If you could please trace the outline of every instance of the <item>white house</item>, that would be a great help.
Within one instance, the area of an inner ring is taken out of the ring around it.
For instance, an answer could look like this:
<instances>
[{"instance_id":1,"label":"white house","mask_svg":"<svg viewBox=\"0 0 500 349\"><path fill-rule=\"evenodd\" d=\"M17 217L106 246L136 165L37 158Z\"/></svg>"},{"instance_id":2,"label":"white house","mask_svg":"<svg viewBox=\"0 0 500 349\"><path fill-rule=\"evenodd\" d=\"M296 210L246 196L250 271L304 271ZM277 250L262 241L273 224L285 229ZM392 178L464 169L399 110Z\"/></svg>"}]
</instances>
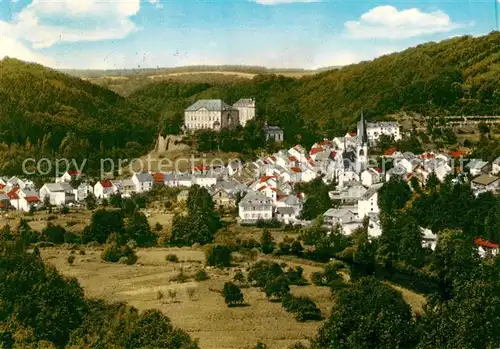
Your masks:
<instances>
[{"instance_id":1,"label":"white house","mask_svg":"<svg viewBox=\"0 0 500 349\"><path fill-rule=\"evenodd\" d=\"M62 183L66 182L68 183L75 179L79 178L82 175L80 171L74 170L69 170L59 177L58 176L55 180L55 183Z\"/></svg>"},{"instance_id":2,"label":"white house","mask_svg":"<svg viewBox=\"0 0 500 349\"><path fill-rule=\"evenodd\" d=\"M385 135L394 138L396 141L401 139L401 135L398 123L394 122L377 122L373 123L367 123L366 129L369 143L374 146L378 141L382 135Z\"/></svg>"},{"instance_id":3,"label":"white house","mask_svg":"<svg viewBox=\"0 0 500 349\"><path fill-rule=\"evenodd\" d=\"M131 180L133 181L136 186L136 192L139 193L146 192L152 189L153 187L154 181L153 177L150 173L144 172L140 172L142 173L136 173L132 176Z\"/></svg>"},{"instance_id":4,"label":"white house","mask_svg":"<svg viewBox=\"0 0 500 349\"><path fill-rule=\"evenodd\" d=\"M484 258L490 256L497 256L499 252L499 245L497 244L492 243L489 241L479 237L474 240L474 242L478 249L478 252L481 258Z\"/></svg>"},{"instance_id":5,"label":"white house","mask_svg":"<svg viewBox=\"0 0 500 349\"><path fill-rule=\"evenodd\" d=\"M376 185L378 186L371 187L361 198L358 202L358 214L360 219L362 219L369 214L379 213L380 211L378 204L378 191L382 185Z\"/></svg>"},{"instance_id":6,"label":"white house","mask_svg":"<svg viewBox=\"0 0 500 349\"><path fill-rule=\"evenodd\" d=\"M382 181L382 177L381 173L379 169L372 168L368 168L361 173L361 181L363 185L367 187L371 187L372 185L380 183Z\"/></svg>"},{"instance_id":7,"label":"white house","mask_svg":"<svg viewBox=\"0 0 500 349\"><path fill-rule=\"evenodd\" d=\"M493 161L492 166L492 174L496 175L499 174L500 174L500 157L499 157Z\"/></svg>"},{"instance_id":8,"label":"white house","mask_svg":"<svg viewBox=\"0 0 500 349\"><path fill-rule=\"evenodd\" d=\"M369 217L368 228L368 235L370 239L380 237L382 234L382 229L379 215L377 214L369 214L368 217Z\"/></svg>"},{"instance_id":9,"label":"white house","mask_svg":"<svg viewBox=\"0 0 500 349\"><path fill-rule=\"evenodd\" d=\"M106 199L110 197L112 195L117 193L118 192L118 188L111 181L107 180L103 180L99 181L94 185L93 192L96 198L101 199Z\"/></svg>"},{"instance_id":10,"label":"white house","mask_svg":"<svg viewBox=\"0 0 500 349\"><path fill-rule=\"evenodd\" d=\"M40 190L40 198L43 202L47 196L48 197L51 205L60 206L68 204L75 201L75 197L74 190L69 183L45 183Z\"/></svg>"},{"instance_id":11,"label":"white house","mask_svg":"<svg viewBox=\"0 0 500 349\"><path fill-rule=\"evenodd\" d=\"M353 205L352 207L347 206L340 208L332 208L327 210L323 215L323 223L330 226L334 226L338 224L342 225L354 222L359 222L358 214L356 213L356 209Z\"/></svg>"},{"instance_id":12,"label":"white house","mask_svg":"<svg viewBox=\"0 0 500 349\"><path fill-rule=\"evenodd\" d=\"M422 240L422 246L425 248L429 248L434 251L436 247L437 243L437 235L433 233L430 229L422 228L421 226L421 231L423 235Z\"/></svg>"},{"instance_id":13,"label":"white house","mask_svg":"<svg viewBox=\"0 0 500 349\"><path fill-rule=\"evenodd\" d=\"M488 174L484 174L474 178L471 182L471 187L474 192L476 195L485 192L493 192L497 191L500 186L500 180L498 177L489 175Z\"/></svg>"},{"instance_id":14,"label":"white house","mask_svg":"<svg viewBox=\"0 0 500 349\"><path fill-rule=\"evenodd\" d=\"M212 186L216 184L217 182L217 177L208 173L207 174L199 173L201 174L197 174L193 175L192 180L193 184L199 185L199 186L207 188Z\"/></svg>"},{"instance_id":15,"label":"white house","mask_svg":"<svg viewBox=\"0 0 500 349\"><path fill-rule=\"evenodd\" d=\"M87 182L82 182L78 187L76 190L75 200L78 201L82 201L86 199L88 195L92 194L94 190L91 184Z\"/></svg>"},{"instance_id":16,"label":"white house","mask_svg":"<svg viewBox=\"0 0 500 349\"><path fill-rule=\"evenodd\" d=\"M468 164L467 162L466 168L468 168L471 175L473 176L477 176L481 174L486 172L488 168L489 163L480 159L472 159Z\"/></svg>"},{"instance_id":17,"label":"white house","mask_svg":"<svg viewBox=\"0 0 500 349\"><path fill-rule=\"evenodd\" d=\"M294 224L298 222L299 220L300 214L296 214L298 213L291 207L278 207L276 210L276 219L285 224Z\"/></svg>"},{"instance_id":18,"label":"white house","mask_svg":"<svg viewBox=\"0 0 500 349\"><path fill-rule=\"evenodd\" d=\"M251 191L246 194L244 198L240 201L239 205L239 218L243 221L256 221L260 219L263 220L271 220L273 217L273 207L272 200L263 195L262 193L258 192Z\"/></svg>"}]
</instances>

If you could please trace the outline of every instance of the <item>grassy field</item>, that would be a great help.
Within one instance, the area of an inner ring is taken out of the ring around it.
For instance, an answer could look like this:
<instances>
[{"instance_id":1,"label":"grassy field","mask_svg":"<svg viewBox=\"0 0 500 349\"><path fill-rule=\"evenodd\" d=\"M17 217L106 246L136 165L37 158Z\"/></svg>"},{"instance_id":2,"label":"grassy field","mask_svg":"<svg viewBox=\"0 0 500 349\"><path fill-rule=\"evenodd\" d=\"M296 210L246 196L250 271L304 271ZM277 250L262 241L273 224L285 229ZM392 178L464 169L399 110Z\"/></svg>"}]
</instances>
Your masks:
<instances>
[{"instance_id":1,"label":"grassy field","mask_svg":"<svg viewBox=\"0 0 500 349\"><path fill-rule=\"evenodd\" d=\"M314 336L322 322L299 323L283 309L281 304L268 301L263 292L256 288L242 288L247 307L227 308L220 293L225 282L231 280L236 270L248 266L250 262L241 262L238 266L221 270L204 267L204 253L201 249L182 248L169 248L139 249L138 254L139 259L137 264L132 266L106 263L100 259L100 249L86 249L85 255L74 254L76 258L72 267L66 261L71 252L60 248L44 248L42 252L42 257L64 274L77 278L88 296L101 298L111 301L125 301L141 310L156 308L165 313L175 325L185 330L194 338L199 338L201 349L235 349L252 348L260 340L273 349L284 349L298 341L307 342L307 338ZM329 288L312 286L292 287L292 293L296 295L306 295L312 297L326 317L332 304ZM203 268L211 276L209 280L198 282L191 280L184 283L169 281L182 268L188 276ZM305 264L303 273L308 276L315 271L321 271L320 267ZM173 253L179 257L180 263L165 262L165 255ZM175 299L168 297L169 290L176 292ZM194 290L194 296L189 296L188 289ZM166 296L162 299L158 299L159 292Z\"/></svg>"},{"instance_id":2,"label":"grassy field","mask_svg":"<svg viewBox=\"0 0 500 349\"><path fill-rule=\"evenodd\" d=\"M53 265L63 274L77 278L88 296L101 298L110 301L125 301L141 310L157 308L169 317L175 325L186 331L194 338L198 339L202 349L240 349L253 348L257 342L262 341L271 349L285 349L297 342L307 343L309 338L314 337L324 321L299 323L292 315L284 310L280 303L270 302L258 288L250 287L242 289L247 306L232 308L227 307L220 292L225 282L231 281L238 270L244 271L256 261L237 253L233 254L234 267L218 269L205 266L204 248L153 248L137 250L138 262L134 265L113 264L102 261L100 257L102 248L86 248L84 256L61 247L42 248L42 256L45 261ZM306 286L292 286L292 293L297 296L310 296L321 310L326 319L329 315L334 301L328 287L319 287L311 284ZM286 264L290 267L302 266L304 272L304 277L309 280L312 273L323 270L323 264L288 256L259 255L256 260L264 259ZM259 238L262 229L235 226L231 225L227 230L217 233L216 242L228 242L237 238ZM400 287L391 285L402 292L403 297L416 313L421 313L425 302L425 297ZM194 275L201 270L207 272L209 280L196 282ZM172 280L181 270L189 278L182 284ZM281 241L285 235L292 235L273 229L273 236L276 241ZM179 262L167 262L166 257L169 253L178 256ZM72 254L76 257L72 266L67 263L67 257ZM346 281L350 278L343 272Z\"/></svg>"}]
</instances>

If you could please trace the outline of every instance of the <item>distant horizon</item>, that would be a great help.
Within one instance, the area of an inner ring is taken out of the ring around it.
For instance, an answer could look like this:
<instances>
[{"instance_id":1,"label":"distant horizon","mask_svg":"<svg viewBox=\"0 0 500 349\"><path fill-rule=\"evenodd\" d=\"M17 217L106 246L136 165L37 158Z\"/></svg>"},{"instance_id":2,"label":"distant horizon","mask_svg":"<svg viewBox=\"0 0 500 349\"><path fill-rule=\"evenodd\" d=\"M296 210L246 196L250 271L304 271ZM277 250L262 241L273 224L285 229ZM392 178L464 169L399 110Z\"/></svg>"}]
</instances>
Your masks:
<instances>
[{"instance_id":1,"label":"distant horizon","mask_svg":"<svg viewBox=\"0 0 500 349\"><path fill-rule=\"evenodd\" d=\"M130 0L124 1L84 0L60 0L56 2L44 0L3 0L0 12L0 28L2 35L0 58L8 56L62 70L117 70L170 68L190 66L206 66L237 65L310 70L354 64L431 41L440 41L457 36L468 35L476 36L485 34L497 28L493 9L494 1L473 0L461 1L459 7L450 1L436 0L410 0L403 2L396 0L368 0L353 2L338 0L230 0L204 1Z\"/></svg>"}]
</instances>

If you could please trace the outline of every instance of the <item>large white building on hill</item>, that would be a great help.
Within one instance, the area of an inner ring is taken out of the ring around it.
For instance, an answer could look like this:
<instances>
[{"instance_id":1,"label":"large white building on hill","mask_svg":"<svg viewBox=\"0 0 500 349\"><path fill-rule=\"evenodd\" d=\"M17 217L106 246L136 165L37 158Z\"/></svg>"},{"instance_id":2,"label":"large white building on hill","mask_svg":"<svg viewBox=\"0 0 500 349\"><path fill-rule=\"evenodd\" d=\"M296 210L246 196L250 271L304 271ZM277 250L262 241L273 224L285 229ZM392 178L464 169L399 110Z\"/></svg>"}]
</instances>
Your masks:
<instances>
[{"instance_id":1,"label":"large white building on hill","mask_svg":"<svg viewBox=\"0 0 500 349\"><path fill-rule=\"evenodd\" d=\"M250 120L254 119L255 117L255 113L256 103L254 99L252 98L245 98L238 100L234 105L233 103L233 108L237 109L239 113L239 122L242 127L245 127L246 123Z\"/></svg>"},{"instance_id":2,"label":"large white building on hill","mask_svg":"<svg viewBox=\"0 0 500 349\"><path fill-rule=\"evenodd\" d=\"M386 135L390 137L393 137L396 141L401 139L401 135L398 123L394 122L385 122L368 122L365 126L369 144L372 145L376 145L381 135ZM358 124L358 129L361 128L359 124L363 122L361 120Z\"/></svg>"},{"instance_id":3,"label":"large white building on hill","mask_svg":"<svg viewBox=\"0 0 500 349\"><path fill-rule=\"evenodd\" d=\"M219 99L208 100L208 99L199 100L190 106L185 110L184 125L186 131L193 131L203 129L210 129L216 131L228 128L234 128L240 124L243 128L249 120L255 118L255 108L256 104L254 99L245 98L238 101L232 106Z\"/></svg>"}]
</instances>

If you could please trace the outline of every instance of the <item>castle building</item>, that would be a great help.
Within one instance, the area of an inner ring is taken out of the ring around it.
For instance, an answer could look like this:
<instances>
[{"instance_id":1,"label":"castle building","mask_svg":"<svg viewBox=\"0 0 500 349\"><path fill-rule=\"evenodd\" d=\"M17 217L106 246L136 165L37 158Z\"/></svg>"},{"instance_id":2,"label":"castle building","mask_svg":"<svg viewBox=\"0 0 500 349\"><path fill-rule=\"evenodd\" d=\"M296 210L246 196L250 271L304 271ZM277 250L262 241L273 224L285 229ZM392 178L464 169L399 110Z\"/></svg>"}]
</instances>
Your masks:
<instances>
[{"instance_id":1,"label":"castle building","mask_svg":"<svg viewBox=\"0 0 500 349\"><path fill-rule=\"evenodd\" d=\"M234 105L233 103L233 108L237 109L239 113L239 122L242 127L245 127L246 123L250 120L254 119L255 117L255 112L256 104L255 99L251 98L245 98L238 100Z\"/></svg>"},{"instance_id":2,"label":"castle building","mask_svg":"<svg viewBox=\"0 0 500 349\"><path fill-rule=\"evenodd\" d=\"M203 129L210 129L216 131L228 128L233 128L240 125L244 128L248 121L255 118L255 109L256 103L253 98L244 98L239 100L232 106L219 99L208 100L208 99L199 100L190 106L185 110L184 125L186 131L193 131Z\"/></svg>"},{"instance_id":3,"label":"castle building","mask_svg":"<svg viewBox=\"0 0 500 349\"><path fill-rule=\"evenodd\" d=\"M239 125L239 111L223 101L219 99L207 100L209 99L202 99L194 103L185 110L184 125L187 131L193 131L203 129L209 129L217 131L227 128L233 128Z\"/></svg>"},{"instance_id":4,"label":"castle building","mask_svg":"<svg viewBox=\"0 0 500 349\"><path fill-rule=\"evenodd\" d=\"M365 126L368 138L369 144L372 145L376 145L381 135L385 135L394 138L395 142L401 139L401 135L398 123L394 122L385 122L381 122L367 123Z\"/></svg>"}]
</instances>

